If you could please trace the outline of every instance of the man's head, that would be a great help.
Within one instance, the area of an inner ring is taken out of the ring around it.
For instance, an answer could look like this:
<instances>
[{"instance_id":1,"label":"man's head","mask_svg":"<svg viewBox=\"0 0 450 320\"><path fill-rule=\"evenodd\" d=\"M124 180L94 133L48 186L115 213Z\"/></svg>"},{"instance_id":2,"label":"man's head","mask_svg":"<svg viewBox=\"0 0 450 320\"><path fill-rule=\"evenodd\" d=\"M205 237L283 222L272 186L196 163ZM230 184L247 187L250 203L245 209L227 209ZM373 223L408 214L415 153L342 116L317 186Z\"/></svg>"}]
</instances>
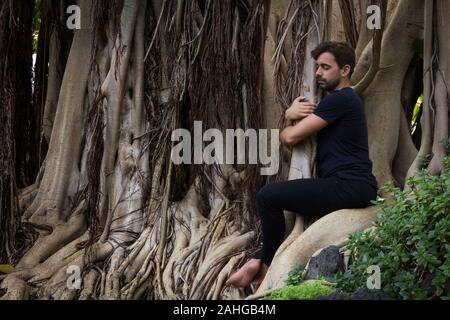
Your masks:
<instances>
[{"instance_id":1,"label":"man's head","mask_svg":"<svg viewBox=\"0 0 450 320\"><path fill-rule=\"evenodd\" d=\"M354 70L355 64L355 52L348 44L341 42L333 42L324 42L316 47L311 53L311 55L316 61L316 79L319 85L323 90L330 91L336 89L341 84L349 81Z\"/></svg>"}]
</instances>

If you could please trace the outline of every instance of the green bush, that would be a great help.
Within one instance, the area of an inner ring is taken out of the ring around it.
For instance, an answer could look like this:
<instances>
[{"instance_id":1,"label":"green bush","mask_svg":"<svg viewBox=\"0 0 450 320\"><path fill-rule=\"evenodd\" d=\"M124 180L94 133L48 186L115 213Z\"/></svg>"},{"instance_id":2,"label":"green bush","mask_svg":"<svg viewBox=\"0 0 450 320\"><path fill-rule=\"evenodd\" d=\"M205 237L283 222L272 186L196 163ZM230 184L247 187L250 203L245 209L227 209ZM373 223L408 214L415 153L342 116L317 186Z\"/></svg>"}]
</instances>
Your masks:
<instances>
[{"instance_id":1,"label":"green bush","mask_svg":"<svg viewBox=\"0 0 450 320\"><path fill-rule=\"evenodd\" d=\"M336 277L337 287L345 292L351 292L360 287L365 287L367 279L370 275L366 271L369 266L376 265L381 269L381 288L394 298L403 299L420 299L439 298L446 299L450 298L445 286L450 280L450 157L446 157L445 162L445 170L440 176L430 176L426 170L422 170L416 177L411 178L407 182L411 187L411 191L406 192L394 187L392 183L386 184L384 188L390 196L389 202L379 198L374 203L379 206L379 218L374 222L375 228L369 232L362 232L351 235L347 247L351 253L353 264L344 272L338 273ZM432 279L430 284L425 284Z\"/></svg>"},{"instance_id":2,"label":"green bush","mask_svg":"<svg viewBox=\"0 0 450 320\"><path fill-rule=\"evenodd\" d=\"M286 285L296 285L300 283L301 281L302 275L303 269L304 271L304 266L300 265L297 265L290 271L288 275L288 279L286 281Z\"/></svg>"},{"instance_id":3,"label":"green bush","mask_svg":"<svg viewBox=\"0 0 450 320\"><path fill-rule=\"evenodd\" d=\"M320 296L327 296L334 292L334 285L322 279L320 280L309 280L297 285L288 285L269 294L265 299L272 300L312 300Z\"/></svg>"}]
</instances>

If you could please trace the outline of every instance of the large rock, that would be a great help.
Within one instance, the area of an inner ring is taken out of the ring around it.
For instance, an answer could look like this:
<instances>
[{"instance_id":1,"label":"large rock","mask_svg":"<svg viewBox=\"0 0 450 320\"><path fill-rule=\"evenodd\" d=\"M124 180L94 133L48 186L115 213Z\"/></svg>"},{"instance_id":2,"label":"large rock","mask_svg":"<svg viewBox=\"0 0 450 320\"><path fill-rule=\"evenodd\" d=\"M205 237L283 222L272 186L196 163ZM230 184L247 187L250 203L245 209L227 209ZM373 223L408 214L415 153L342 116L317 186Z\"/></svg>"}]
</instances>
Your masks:
<instances>
[{"instance_id":1,"label":"large rock","mask_svg":"<svg viewBox=\"0 0 450 320\"><path fill-rule=\"evenodd\" d=\"M344 269L344 260L342 256L339 251L338 247L332 245L320 250L313 255L309 261L302 275L302 279L305 280L319 279L323 277L326 278L330 278L339 271Z\"/></svg>"}]
</instances>

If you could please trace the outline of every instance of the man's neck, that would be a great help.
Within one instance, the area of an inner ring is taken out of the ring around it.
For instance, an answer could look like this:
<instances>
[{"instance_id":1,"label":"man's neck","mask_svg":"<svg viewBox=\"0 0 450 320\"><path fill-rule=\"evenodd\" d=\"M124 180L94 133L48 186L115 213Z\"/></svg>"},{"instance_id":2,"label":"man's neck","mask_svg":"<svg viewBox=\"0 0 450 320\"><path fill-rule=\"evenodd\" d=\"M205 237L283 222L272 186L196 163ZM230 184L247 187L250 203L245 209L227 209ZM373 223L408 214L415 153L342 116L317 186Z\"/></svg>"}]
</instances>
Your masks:
<instances>
[{"instance_id":1,"label":"man's neck","mask_svg":"<svg viewBox=\"0 0 450 320\"><path fill-rule=\"evenodd\" d=\"M333 90L340 90L347 87L350 87L351 85L349 80L344 80L340 82L340 84Z\"/></svg>"}]
</instances>

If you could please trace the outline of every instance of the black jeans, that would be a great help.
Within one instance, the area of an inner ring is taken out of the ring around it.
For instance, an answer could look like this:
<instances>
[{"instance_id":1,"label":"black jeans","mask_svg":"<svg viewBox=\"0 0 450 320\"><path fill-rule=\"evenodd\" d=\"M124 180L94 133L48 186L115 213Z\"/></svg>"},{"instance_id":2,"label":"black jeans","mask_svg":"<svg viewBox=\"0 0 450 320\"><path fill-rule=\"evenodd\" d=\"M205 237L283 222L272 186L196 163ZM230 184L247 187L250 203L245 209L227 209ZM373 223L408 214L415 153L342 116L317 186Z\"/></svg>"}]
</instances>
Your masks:
<instances>
[{"instance_id":1,"label":"black jeans","mask_svg":"<svg viewBox=\"0 0 450 320\"><path fill-rule=\"evenodd\" d=\"M371 205L370 201L376 199L377 195L377 188L364 181L343 179L336 176L314 179L300 179L268 184L259 191L256 198L258 211L261 219L263 240L263 244L262 249L255 254L255 258L261 259L266 265L270 265L274 255L284 239L285 227L285 223L283 210L287 210L311 217L320 217L337 210L348 208L363 208Z\"/></svg>"}]
</instances>

